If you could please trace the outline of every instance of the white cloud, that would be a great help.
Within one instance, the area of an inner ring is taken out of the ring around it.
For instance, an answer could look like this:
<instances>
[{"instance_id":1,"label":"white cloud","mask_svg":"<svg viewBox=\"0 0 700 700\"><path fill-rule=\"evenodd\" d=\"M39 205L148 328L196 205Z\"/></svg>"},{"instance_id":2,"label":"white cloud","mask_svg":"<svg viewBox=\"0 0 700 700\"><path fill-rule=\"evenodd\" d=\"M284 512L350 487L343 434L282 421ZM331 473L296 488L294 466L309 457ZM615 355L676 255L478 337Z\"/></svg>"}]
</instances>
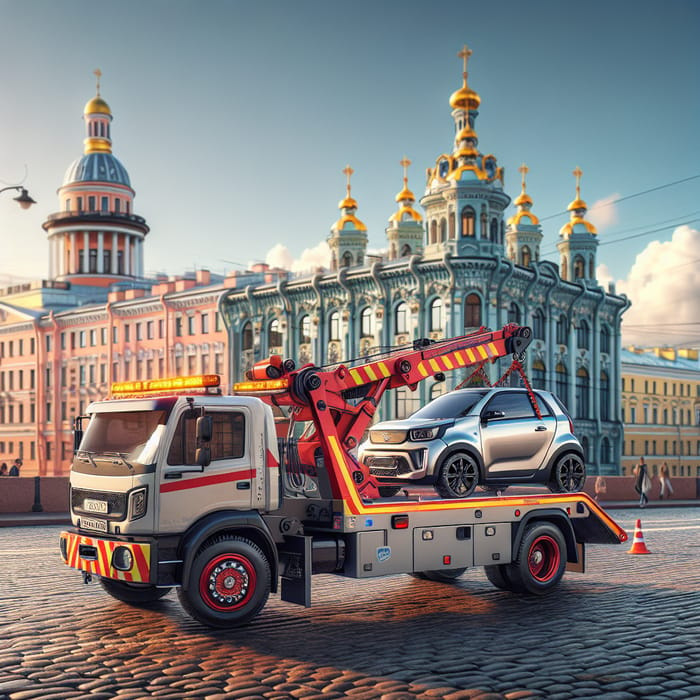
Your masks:
<instances>
[{"instance_id":1,"label":"white cloud","mask_svg":"<svg viewBox=\"0 0 700 700\"><path fill-rule=\"evenodd\" d=\"M626 280L617 282L617 292L626 294L632 302L632 307L624 314L622 326L623 344L645 346L697 347L700 343L700 326L690 325L700 322L700 232L687 226L675 228L671 241L652 241L637 257Z\"/></svg>"},{"instance_id":2,"label":"white cloud","mask_svg":"<svg viewBox=\"0 0 700 700\"><path fill-rule=\"evenodd\" d=\"M618 222L617 208L614 202L621 197L618 193L614 193L606 197L596 201L589 207L586 218L595 225L599 232L613 225Z\"/></svg>"},{"instance_id":3,"label":"white cloud","mask_svg":"<svg viewBox=\"0 0 700 700\"><path fill-rule=\"evenodd\" d=\"M308 273L316 271L319 268L329 268L331 256L329 247L326 241L322 241L312 248L307 248L302 251L301 255L298 259L293 256L288 248L282 244L277 244L267 253L265 262L271 266L278 267L289 270L294 273Z\"/></svg>"}]
</instances>

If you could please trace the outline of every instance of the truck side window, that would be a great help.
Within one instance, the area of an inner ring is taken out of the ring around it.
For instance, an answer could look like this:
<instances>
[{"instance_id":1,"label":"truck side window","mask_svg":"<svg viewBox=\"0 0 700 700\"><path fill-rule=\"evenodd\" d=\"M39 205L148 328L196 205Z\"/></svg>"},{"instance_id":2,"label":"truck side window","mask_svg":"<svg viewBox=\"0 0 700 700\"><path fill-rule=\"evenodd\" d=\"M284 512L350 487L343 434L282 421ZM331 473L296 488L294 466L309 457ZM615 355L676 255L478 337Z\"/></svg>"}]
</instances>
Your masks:
<instances>
[{"instance_id":1,"label":"truck side window","mask_svg":"<svg viewBox=\"0 0 700 700\"><path fill-rule=\"evenodd\" d=\"M245 418L242 413L234 412L209 412L212 418L213 426L212 439L210 445L212 462L219 460L243 458L245 451ZM185 413L180 419L169 450L167 461L169 465L195 465L196 437L196 419Z\"/></svg>"}]
</instances>

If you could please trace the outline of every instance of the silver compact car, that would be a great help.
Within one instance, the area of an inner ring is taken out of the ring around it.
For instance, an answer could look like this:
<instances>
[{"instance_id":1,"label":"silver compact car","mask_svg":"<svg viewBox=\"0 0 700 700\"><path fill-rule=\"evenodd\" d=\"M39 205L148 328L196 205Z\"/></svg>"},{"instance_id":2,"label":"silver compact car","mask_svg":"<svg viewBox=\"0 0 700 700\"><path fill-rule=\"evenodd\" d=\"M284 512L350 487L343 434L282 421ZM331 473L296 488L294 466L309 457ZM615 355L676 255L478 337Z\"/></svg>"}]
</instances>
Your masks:
<instances>
[{"instance_id":1,"label":"silver compact car","mask_svg":"<svg viewBox=\"0 0 700 700\"><path fill-rule=\"evenodd\" d=\"M573 424L564 406L554 394L543 391L534 391L541 418L537 415L526 389L504 388L471 388L452 391L435 399L406 419L378 423L370 429L367 439L360 445L358 458L380 482L380 493L385 496L394 495L409 484L433 484L438 494L445 498L466 498L477 486L496 491L518 484L542 484L557 492L573 492L582 490L586 477L582 447L573 432Z\"/></svg>"}]
</instances>

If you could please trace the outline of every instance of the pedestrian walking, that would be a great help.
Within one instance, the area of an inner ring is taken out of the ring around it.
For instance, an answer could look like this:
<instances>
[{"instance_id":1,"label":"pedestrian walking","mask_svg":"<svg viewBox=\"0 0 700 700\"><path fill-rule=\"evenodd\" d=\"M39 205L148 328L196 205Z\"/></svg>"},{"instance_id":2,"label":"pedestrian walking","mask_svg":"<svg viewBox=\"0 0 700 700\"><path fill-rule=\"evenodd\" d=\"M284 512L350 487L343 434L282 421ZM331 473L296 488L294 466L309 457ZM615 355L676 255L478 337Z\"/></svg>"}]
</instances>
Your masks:
<instances>
[{"instance_id":1,"label":"pedestrian walking","mask_svg":"<svg viewBox=\"0 0 700 700\"><path fill-rule=\"evenodd\" d=\"M641 457L639 463L635 466L634 473L636 477L635 482L635 489L640 496L639 507L643 509L649 500L647 495L651 489L651 481L648 475L647 466L643 457Z\"/></svg>"},{"instance_id":2,"label":"pedestrian walking","mask_svg":"<svg viewBox=\"0 0 700 700\"><path fill-rule=\"evenodd\" d=\"M596 477L594 485L594 497L596 501L599 501L601 496L607 492L607 486L605 478L601 475Z\"/></svg>"},{"instance_id":3,"label":"pedestrian walking","mask_svg":"<svg viewBox=\"0 0 700 700\"><path fill-rule=\"evenodd\" d=\"M20 477L20 471L22 464L22 460L18 458L14 460L13 464L9 472L9 476Z\"/></svg>"},{"instance_id":4,"label":"pedestrian walking","mask_svg":"<svg viewBox=\"0 0 700 700\"><path fill-rule=\"evenodd\" d=\"M4 462L3 461L1 465L0 463L0 476L7 476L8 474L8 468L6 463Z\"/></svg>"},{"instance_id":5,"label":"pedestrian walking","mask_svg":"<svg viewBox=\"0 0 700 700\"><path fill-rule=\"evenodd\" d=\"M661 466L659 475L660 485L660 499L664 499L664 496L670 497L673 493L673 488L670 479L669 468L665 461Z\"/></svg>"}]
</instances>

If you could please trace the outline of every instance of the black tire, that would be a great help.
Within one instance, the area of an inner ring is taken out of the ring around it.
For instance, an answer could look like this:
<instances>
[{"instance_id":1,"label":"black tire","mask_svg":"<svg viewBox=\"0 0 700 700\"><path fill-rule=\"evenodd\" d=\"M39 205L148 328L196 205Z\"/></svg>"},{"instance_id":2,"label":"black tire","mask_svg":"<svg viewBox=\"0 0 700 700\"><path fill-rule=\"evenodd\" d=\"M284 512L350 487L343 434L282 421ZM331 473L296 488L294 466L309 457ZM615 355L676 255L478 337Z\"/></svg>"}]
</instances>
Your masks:
<instances>
[{"instance_id":1,"label":"black tire","mask_svg":"<svg viewBox=\"0 0 700 700\"><path fill-rule=\"evenodd\" d=\"M271 574L269 561L262 550L248 538L230 535L220 535L206 542L196 555L184 586L178 590L178 596L183 607L189 615L205 625L218 628L231 628L244 625L257 615L267 602L271 586Z\"/></svg>"},{"instance_id":2,"label":"black tire","mask_svg":"<svg viewBox=\"0 0 700 700\"><path fill-rule=\"evenodd\" d=\"M467 567L463 567L461 568L423 571L422 573L426 579L433 581L445 583L452 583L461 576L462 576L467 569Z\"/></svg>"},{"instance_id":3,"label":"black tire","mask_svg":"<svg viewBox=\"0 0 700 700\"><path fill-rule=\"evenodd\" d=\"M469 454L465 452L455 452L447 457L440 466L439 473L435 485L435 489L442 498L449 498L456 499L465 498L471 495L479 483L479 468L475 459Z\"/></svg>"},{"instance_id":4,"label":"black tire","mask_svg":"<svg viewBox=\"0 0 700 700\"><path fill-rule=\"evenodd\" d=\"M584 486L586 478L586 472L585 465L581 457L575 453L566 453L558 458L552 470L549 486L550 490L557 493L562 493L577 492L582 490Z\"/></svg>"},{"instance_id":5,"label":"black tire","mask_svg":"<svg viewBox=\"0 0 700 700\"><path fill-rule=\"evenodd\" d=\"M378 490L381 497L392 497L398 494L403 488L399 486L397 487L391 486L379 486Z\"/></svg>"},{"instance_id":6,"label":"black tire","mask_svg":"<svg viewBox=\"0 0 700 700\"><path fill-rule=\"evenodd\" d=\"M148 584L138 584L100 577L99 581L104 590L114 598L120 601L131 605L145 607L157 601L169 593L172 588L158 588L154 585Z\"/></svg>"},{"instance_id":7,"label":"black tire","mask_svg":"<svg viewBox=\"0 0 700 700\"><path fill-rule=\"evenodd\" d=\"M498 588L503 590L514 591L513 585L508 575L508 565L489 565L484 567L486 575L491 584Z\"/></svg>"},{"instance_id":8,"label":"black tire","mask_svg":"<svg viewBox=\"0 0 700 700\"><path fill-rule=\"evenodd\" d=\"M566 545L564 537L561 531L556 525L544 522L530 524L524 532L515 561L506 568L506 578L510 581L513 591L540 595L548 592L557 586L564 574L567 561Z\"/></svg>"}]
</instances>

